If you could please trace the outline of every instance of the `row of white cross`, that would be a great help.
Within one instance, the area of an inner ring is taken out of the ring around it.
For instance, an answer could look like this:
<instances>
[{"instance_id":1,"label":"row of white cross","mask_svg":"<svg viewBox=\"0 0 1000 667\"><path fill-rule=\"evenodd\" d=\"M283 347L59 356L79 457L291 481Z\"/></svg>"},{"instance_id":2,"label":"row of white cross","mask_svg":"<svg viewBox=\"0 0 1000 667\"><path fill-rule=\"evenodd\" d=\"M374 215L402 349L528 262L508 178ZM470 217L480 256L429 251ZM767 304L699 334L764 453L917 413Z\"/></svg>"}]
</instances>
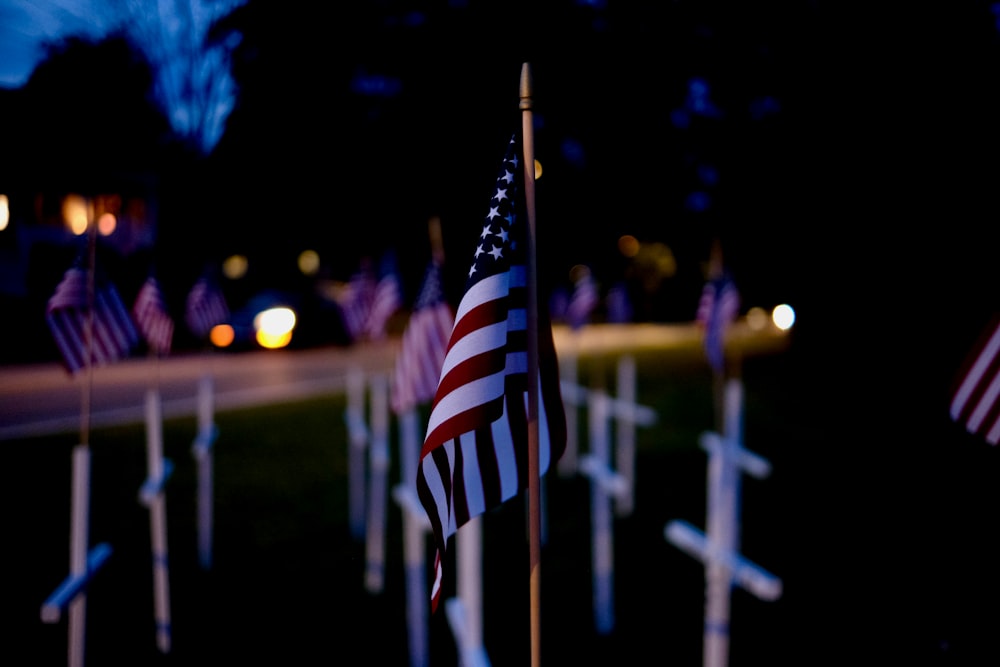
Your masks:
<instances>
[{"instance_id":1,"label":"row of white cross","mask_svg":"<svg viewBox=\"0 0 1000 667\"><path fill-rule=\"evenodd\" d=\"M617 398L600 389L587 389L576 383L576 356L564 355L560 364L561 388L567 420L567 448L556 469L561 477L582 474L591 481L592 581L595 630L605 635L614 628L612 515L628 516L634 508L635 427L655 424L656 411L636 403L636 373L634 357L622 354L617 363ZM732 378L726 383L723 433L703 432L700 443L709 455L707 489L707 527L704 533L682 520L669 521L663 533L668 541L706 564L706 598L703 654L705 667L724 667L728 661L730 588L736 583L763 600L775 600L782 594L781 580L742 557L739 552L740 476L744 471L761 479L770 473L770 463L742 447L742 383ZM365 586L369 592L380 593L384 587L386 511L390 462L389 429L389 374L367 373L358 366L348 372L345 419L348 433L349 524L352 537L366 540ZM411 667L426 667L428 659L427 596L424 555L430 524L417 497L415 484L421 442L417 412L413 409L398 416L402 481L390 493L403 512L408 642ZM41 619L55 624L69 608L68 660L70 667L83 667L86 585L112 554L110 544L88 545L90 466L89 445L74 447L70 573L42 605ZM147 476L138 498L150 511L156 642L161 652L168 653L171 644L165 486L174 466L163 457L161 408L158 390L151 388L146 396ZM481 587L481 520L476 517L455 534L457 570L456 597L445 601L445 609L463 667L487 667L490 661L483 645ZM214 421L212 377L205 375L198 386L197 432L191 451L198 464L198 552L202 568L211 568L213 520L213 447L219 431ZM579 407L587 407L589 452L579 455L577 423ZM616 446L612 446L610 422L616 423Z\"/></svg>"},{"instance_id":2,"label":"row of white cross","mask_svg":"<svg viewBox=\"0 0 1000 667\"><path fill-rule=\"evenodd\" d=\"M594 625L598 633L607 634L614 629L613 516L627 517L634 509L636 426L652 426L658 417L653 409L636 403L636 370L634 357L626 354L617 359L617 398L602 389L584 388L576 382L577 359L572 355L561 356L560 383L567 419L567 448L556 469L561 477L582 474L591 481L592 579ZM765 601L781 597L782 581L739 555L739 477L743 471L762 479L770 473L770 463L742 447L742 382L732 378L725 383L724 433L706 431L699 442L708 453L707 508L708 525L705 534L682 520L669 521L663 532L667 541L702 561L706 569L706 597L703 658L705 667L724 667L728 661L730 588L736 583ZM385 500L389 467L388 420L388 374L368 375L356 367L349 378L346 420L349 434L351 521L352 534L366 541L365 585L371 593L381 593L385 563ZM431 528L416 494L415 482L421 440L415 410L398 416L402 481L392 489L392 496L403 512L404 556L407 591L407 621L410 667L425 667L428 660L427 615L428 591L425 584L424 541ZM456 597L445 600L445 610L463 667L488 667L489 659L483 644L481 568L481 518L475 518L456 533ZM577 430L578 408L587 410L589 452L580 455ZM370 432L365 415L365 391L369 392ZM615 422L616 444L612 447L611 422ZM363 456L368 447L367 473Z\"/></svg>"},{"instance_id":3,"label":"row of white cross","mask_svg":"<svg viewBox=\"0 0 1000 667\"><path fill-rule=\"evenodd\" d=\"M58 623L68 609L67 660L69 667L83 667L85 659L86 590L90 582L113 553L112 546L104 542L89 548L90 474L90 447L85 443L74 446L72 458L70 573L43 603L39 614L44 623ZM138 499L150 512L151 553L153 576L155 638L158 649L165 654L171 651L171 623L165 486L173 470L173 462L163 456L162 405L159 390L154 386L146 392L145 409L147 456L147 477L138 492ZM199 381L197 403L197 433L192 445L192 454L198 465L198 552L200 565L206 569L211 568L213 517L213 450L218 431L214 418L214 392L212 376L206 375Z\"/></svg>"}]
</instances>

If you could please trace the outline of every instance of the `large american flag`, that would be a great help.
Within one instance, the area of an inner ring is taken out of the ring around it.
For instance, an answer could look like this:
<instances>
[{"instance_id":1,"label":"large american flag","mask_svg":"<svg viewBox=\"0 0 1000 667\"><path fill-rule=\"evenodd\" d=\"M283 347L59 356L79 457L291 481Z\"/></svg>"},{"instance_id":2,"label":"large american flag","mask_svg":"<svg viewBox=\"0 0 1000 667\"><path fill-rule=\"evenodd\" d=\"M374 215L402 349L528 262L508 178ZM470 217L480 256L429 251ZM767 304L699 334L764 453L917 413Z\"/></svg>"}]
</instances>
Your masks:
<instances>
[{"instance_id":1,"label":"large american flag","mask_svg":"<svg viewBox=\"0 0 1000 667\"><path fill-rule=\"evenodd\" d=\"M399 415L421 403L431 401L434 396L454 322L454 313L444 297L441 285L440 266L437 262L432 261L426 272L422 285L409 320L402 336L401 347L394 369L394 380L391 388L390 403L394 412Z\"/></svg>"},{"instance_id":2,"label":"large american flag","mask_svg":"<svg viewBox=\"0 0 1000 667\"><path fill-rule=\"evenodd\" d=\"M90 310L88 302L87 271L75 265L68 270L47 303L46 320L66 368L72 375L87 366L87 315ZM102 366L126 357L139 340L137 331L113 283L95 281L93 307L93 322L90 361L91 366Z\"/></svg>"},{"instance_id":3,"label":"large american flag","mask_svg":"<svg viewBox=\"0 0 1000 667\"><path fill-rule=\"evenodd\" d=\"M162 294L158 282L155 277L149 276L140 289L133 305L132 314L136 324L151 351L157 354L165 355L170 352L174 327L174 322L166 310Z\"/></svg>"},{"instance_id":4,"label":"large american flag","mask_svg":"<svg viewBox=\"0 0 1000 667\"><path fill-rule=\"evenodd\" d=\"M703 288L696 315L696 320L704 329L704 348L708 362L714 371L722 372L724 364L724 350L725 336L730 326L737 318L740 306L740 295L729 273L724 271L719 275L709 280Z\"/></svg>"},{"instance_id":5,"label":"large american flag","mask_svg":"<svg viewBox=\"0 0 1000 667\"><path fill-rule=\"evenodd\" d=\"M952 396L950 415L953 420L963 425L969 433L981 435L990 445L996 445L1000 440L1000 316L995 316L990 324L974 345L961 368Z\"/></svg>"},{"instance_id":6,"label":"large american flag","mask_svg":"<svg viewBox=\"0 0 1000 667\"><path fill-rule=\"evenodd\" d=\"M550 324L539 314L539 378L529 378L527 364L527 223L519 217L518 182L521 175L516 143L512 138L503 161L458 309L432 406L417 474L417 492L431 522L436 546L435 575L431 593L432 612L437 608L443 581L442 560L448 540L464 523L515 496L529 484L527 391L529 381L540 384L538 474L543 474L561 455L566 445L566 427L559 387L558 369Z\"/></svg>"},{"instance_id":7,"label":"large american flag","mask_svg":"<svg viewBox=\"0 0 1000 667\"><path fill-rule=\"evenodd\" d=\"M370 340L381 340L386 337L388 320L402 305L402 295L399 276L394 253L390 251L383 256L379 266L379 274L372 295L371 302L364 325L364 332Z\"/></svg>"},{"instance_id":8,"label":"large american flag","mask_svg":"<svg viewBox=\"0 0 1000 667\"><path fill-rule=\"evenodd\" d=\"M230 314L227 303L223 294L216 282L208 277L202 277L196 281L188 295L186 301L185 320L191 332L199 338L205 338L214 326L228 322Z\"/></svg>"}]
</instances>

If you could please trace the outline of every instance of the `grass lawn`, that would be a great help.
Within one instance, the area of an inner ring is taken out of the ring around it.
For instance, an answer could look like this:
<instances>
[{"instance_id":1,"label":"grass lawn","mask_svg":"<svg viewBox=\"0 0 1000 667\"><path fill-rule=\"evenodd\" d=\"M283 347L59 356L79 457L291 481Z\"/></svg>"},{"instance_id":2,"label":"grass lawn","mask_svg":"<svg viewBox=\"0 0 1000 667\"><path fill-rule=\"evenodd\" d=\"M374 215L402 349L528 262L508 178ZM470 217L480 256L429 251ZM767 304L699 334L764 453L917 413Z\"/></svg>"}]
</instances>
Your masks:
<instances>
[{"instance_id":1,"label":"grass lawn","mask_svg":"<svg viewBox=\"0 0 1000 667\"><path fill-rule=\"evenodd\" d=\"M175 419L164 422L165 454L176 466L167 488L173 647L163 656L155 645L148 510L137 501L146 466L144 425L95 430L91 435L92 481L90 544L110 543L114 553L91 585L87 599L87 665L408 665L401 517L399 507L389 499L384 591L373 595L364 588L365 546L349 530L345 396L333 395L292 404L217 413L213 567L202 570L197 557L196 466L191 454L195 419ZM951 654L940 649L941 623L910 627L895 608L889 619L877 607L908 603L899 580L909 569L884 578L870 569L891 558L856 551L881 544L870 525L883 522L881 505L859 512L870 476L851 475L840 427L825 428L815 408L818 402L802 382L802 360L793 349L746 359L740 367L745 389L744 445L773 464L770 478L742 477L742 553L783 580L784 594L776 601L761 601L739 587L732 590L730 665L840 664L867 640L866 658L878 651L909 657L960 655L962 632L953 633ZM644 352L638 356L638 400L658 413L656 426L637 429L635 510L614 520L614 629L605 635L595 632L591 575L590 484L583 476L546 476L547 538L542 555L542 643L544 664L701 664L704 581L703 565L666 541L663 527L674 518L705 527L706 455L697 444L700 432L714 428L712 376L702 360ZM71 452L78 438L70 434L3 443L5 458L2 491L6 572L4 642L8 655L27 656L23 665L66 665L67 623L42 624L39 606L68 573ZM484 643L493 665L525 665L530 663L529 563L524 501L518 497L483 517ZM443 608L429 622L431 666L459 664ZM580 384L614 388L613 357L580 359ZM395 420L390 485L398 482ZM946 605L960 601L939 586L933 599ZM586 417L579 414L581 453L586 451ZM444 597L455 592L449 579Z\"/></svg>"}]
</instances>

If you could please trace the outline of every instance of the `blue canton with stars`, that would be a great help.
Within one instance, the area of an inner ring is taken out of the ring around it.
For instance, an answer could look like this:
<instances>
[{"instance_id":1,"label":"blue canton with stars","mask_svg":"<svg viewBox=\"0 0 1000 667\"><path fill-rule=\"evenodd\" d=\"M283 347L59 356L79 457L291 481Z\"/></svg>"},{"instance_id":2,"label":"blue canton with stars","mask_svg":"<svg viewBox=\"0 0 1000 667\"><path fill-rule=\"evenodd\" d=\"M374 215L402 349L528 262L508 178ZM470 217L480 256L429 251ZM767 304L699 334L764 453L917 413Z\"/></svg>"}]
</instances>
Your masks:
<instances>
[{"instance_id":1,"label":"blue canton with stars","mask_svg":"<svg viewBox=\"0 0 1000 667\"><path fill-rule=\"evenodd\" d=\"M469 270L466 290L485 278L508 271L512 263L523 263L523 259L514 256L521 249L518 240L523 232L519 228L517 212L518 170L520 161L516 153L516 137L512 137L497 176L496 186L480 237L473 263Z\"/></svg>"}]
</instances>

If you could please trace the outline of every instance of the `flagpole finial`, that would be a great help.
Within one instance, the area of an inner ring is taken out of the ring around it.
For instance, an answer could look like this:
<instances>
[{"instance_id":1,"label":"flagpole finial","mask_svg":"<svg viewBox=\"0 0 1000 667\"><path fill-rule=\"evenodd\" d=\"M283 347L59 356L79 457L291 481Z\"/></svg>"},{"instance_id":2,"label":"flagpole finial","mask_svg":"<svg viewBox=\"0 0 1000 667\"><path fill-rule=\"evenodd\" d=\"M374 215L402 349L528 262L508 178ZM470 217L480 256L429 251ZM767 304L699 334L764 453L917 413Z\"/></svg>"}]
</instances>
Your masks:
<instances>
[{"instance_id":1,"label":"flagpole finial","mask_svg":"<svg viewBox=\"0 0 1000 667\"><path fill-rule=\"evenodd\" d=\"M443 263L444 257L444 250L441 226L441 219L437 216L432 216L429 220L428 225L428 229L431 247L432 259L439 264Z\"/></svg>"},{"instance_id":2,"label":"flagpole finial","mask_svg":"<svg viewBox=\"0 0 1000 667\"><path fill-rule=\"evenodd\" d=\"M520 82L520 100L519 109L523 111L532 109L532 81L529 63L525 62L522 66Z\"/></svg>"},{"instance_id":3,"label":"flagpole finial","mask_svg":"<svg viewBox=\"0 0 1000 667\"><path fill-rule=\"evenodd\" d=\"M719 278L723 271L723 256L722 247L720 239L717 236L713 238L711 246L707 273L709 279Z\"/></svg>"}]
</instances>

